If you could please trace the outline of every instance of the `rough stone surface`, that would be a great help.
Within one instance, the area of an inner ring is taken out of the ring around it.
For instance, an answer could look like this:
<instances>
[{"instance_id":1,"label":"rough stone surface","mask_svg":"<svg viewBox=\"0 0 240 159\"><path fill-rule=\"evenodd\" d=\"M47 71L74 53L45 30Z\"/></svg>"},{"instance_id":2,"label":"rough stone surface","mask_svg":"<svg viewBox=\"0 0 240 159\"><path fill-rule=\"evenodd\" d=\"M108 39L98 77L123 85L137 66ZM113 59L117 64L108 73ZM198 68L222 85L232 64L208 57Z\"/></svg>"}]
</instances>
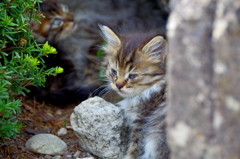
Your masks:
<instances>
[{"instance_id":1,"label":"rough stone surface","mask_svg":"<svg viewBox=\"0 0 240 159\"><path fill-rule=\"evenodd\" d=\"M39 134L30 138L26 143L26 148L33 152L42 154L53 155L62 155L66 153L67 151L67 147L66 143L56 136L51 134Z\"/></svg>"},{"instance_id":2,"label":"rough stone surface","mask_svg":"<svg viewBox=\"0 0 240 159\"><path fill-rule=\"evenodd\" d=\"M239 159L240 155L239 151L240 147L240 87L240 64L240 56L239 52L240 48L240 1L232 0L179 0L181 1L172 0L171 13L167 26L167 34L169 42L168 73L168 103L169 107L167 119L168 123L168 141L171 151L171 159L184 159L190 157L196 159L224 159L228 158L235 159Z\"/></svg>"},{"instance_id":3,"label":"rough stone surface","mask_svg":"<svg viewBox=\"0 0 240 159\"><path fill-rule=\"evenodd\" d=\"M123 154L126 150L126 145L127 133L127 129L124 123L123 115L120 109L112 104L107 102L101 98L97 97L93 97L83 102L76 107L70 118L71 123L72 127L79 139L79 143L83 149L101 158L108 159L118 159L123 158Z\"/></svg>"}]
</instances>

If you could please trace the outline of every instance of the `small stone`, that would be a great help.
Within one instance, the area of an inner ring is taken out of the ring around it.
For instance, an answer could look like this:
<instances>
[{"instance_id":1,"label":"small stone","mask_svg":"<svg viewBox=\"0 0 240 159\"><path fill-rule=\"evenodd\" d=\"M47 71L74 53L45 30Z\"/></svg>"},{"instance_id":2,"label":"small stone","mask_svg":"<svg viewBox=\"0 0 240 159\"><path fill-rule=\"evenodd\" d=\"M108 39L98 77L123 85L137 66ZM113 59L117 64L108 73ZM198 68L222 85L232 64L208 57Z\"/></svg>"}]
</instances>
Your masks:
<instances>
[{"instance_id":1,"label":"small stone","mask_svg":"<svg viewBox=\"0 0 240 159\"><path fill-rule=\"evenodd\" d=\"M65 159L72 159L72 155L67 155Z\"/></svg>"},{"instance_id":2,"label":"small stone","mask_svg":"<svg viewBox=\"0 0 240 159\"><path fill-rule=\"evenodd\" d=\"M72 126L66 126L67 129L72 129Z\"/></svg>"},{"instance_id":3,"label":"small stone","mask_svg":"<svg viewBox=\"0 0 240 159\"><path fill-rule=\"evenodd\" d=\"M61 159L61 156L55 156L53 157L51 158L53 159Z\"/></svg>"},{"instance_id":4,"label":"small stone","mask_svg":"<svg viewBox=\"0 0 240 159\"><path fill-rule=\"evenodd\" d=\"M50 155L46 155L45 154L44 159L52 159L52 156Z\"/></svg>"},{"instance_id":5,"label":"small stone","mask_svg":"<svg viewBox=\"0 0 240 159\"><path fill-rule=\"evenodd\" d=\"M62 155L66 153L67 151L67 147L66 143L56 136L51 134L39 134L30 138L26 143L26 148L33 152L42 154L53 155Z\"/></svg>"},{"instance_id":6,"label":"small stone","mask_svg":"<svg viewBox=\"0 0 240 159\"><path fill-rule=\"evenodd\" d=\"M77 151L73 156L74 158L78 158L79 157L81 152L79 151Z\"/></svg>"},{"instance_id":7,"label":"small stone","mask_svg":"<svg viewBox=\"0 0 240 159\"><path fill-rule=\"evenodd\" d=\"M59 135L57 136L62 136L67 134L67 129L65 128L60 128L57 133Z\"/></svg>"},{"instance_id":8,"label":"small stone","mask_svg":"<svg viewBox=\"0 0 240 159\"><path fill-rule=\"evenodd\" d=\"M55 114L56 115L60 116L61 114L62 116L62 110L57 110Z\"/></svg>"},{"instance_id":9,"label":"small stone","mask_svg":"<svg viewBox=\"0 0 240 159\"><path fill-rule=\"evenodd\" d=\"M50 117L54 117L52 113L48 112L47 111L47 115Z\"/></svg>"}]
</instances>

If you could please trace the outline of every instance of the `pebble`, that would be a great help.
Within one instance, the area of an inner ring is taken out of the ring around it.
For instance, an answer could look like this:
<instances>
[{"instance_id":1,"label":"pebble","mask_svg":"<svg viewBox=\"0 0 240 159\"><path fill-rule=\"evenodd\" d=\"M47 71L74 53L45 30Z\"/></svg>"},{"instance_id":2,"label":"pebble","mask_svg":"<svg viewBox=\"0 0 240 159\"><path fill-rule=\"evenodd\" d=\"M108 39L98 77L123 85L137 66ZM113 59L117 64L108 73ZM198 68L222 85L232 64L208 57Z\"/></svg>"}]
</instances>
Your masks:
<instances>
[{"instance_id":1,"label":"pebble","mask_svg":"<svg viewBox=\"0 0 240 159\"><path fill-rule=\"evenodd\" d=\"M77 151L73 156L74 158L78 158L80 155L80 151Z\"/></svg>"},{"instance_id":2,"label":"pebble","mask_svg":"<svg viewBox=\"0 0 240 159\"><path fill-rule=\"evenodd\" d=\"M37 134L39 135L35 135L28 140L25 145L26 145L26 148L33 152L42 154L53 155L62 155L66 153L67 151L67 146L65 142L56 136L51 134Z\"/></svg>"},{"instance_id":3,"label":"pebble","mask_svg":"<svg viewBox=\"0 0 240 159\"><path fill-rule=\"evenodd\" d=\"M59 135L57 136L62 136L67 134L67 129L65 128L60 128L57 133Z\"/></svg>"}]
</instances>

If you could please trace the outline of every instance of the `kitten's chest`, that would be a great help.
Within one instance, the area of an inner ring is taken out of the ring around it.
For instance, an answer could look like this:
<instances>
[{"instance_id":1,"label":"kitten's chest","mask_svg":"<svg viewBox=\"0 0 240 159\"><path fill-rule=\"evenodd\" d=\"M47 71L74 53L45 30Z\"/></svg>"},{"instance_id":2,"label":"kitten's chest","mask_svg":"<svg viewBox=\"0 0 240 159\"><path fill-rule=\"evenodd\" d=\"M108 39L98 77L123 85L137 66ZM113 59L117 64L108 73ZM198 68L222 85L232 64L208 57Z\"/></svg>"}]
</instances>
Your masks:
<instances>
[{"instance_id":1,"label":"kitten's chest","mask_svg":"<svg viewBox=\"0 0 240 159\"><path fill-rule=\"evenodd\" d=\"M121 101L118 104L118 105L124 112L126 119L127 117L128 124L132 123L133 121L138 119L139 117L139 108L136 106L140 103L135 99L136 100L130 99L125 99Z\"/></svg>"},{"instance_id":2,"label":"kitten's chest","mask_svg":"<svg viewBox=\"0 0 240 159\"><path fill-rule=\"evenodd\" d=\"M164 107L166 102L165 98L166 96L165 92L160 92L162 91L158 92L152 93L150 97L142 97L128 98L121 101L118 104L122 110L123 110L128 121L128 124L132 124L134 121L139 120L144 120L148 118L151 118L152 114L159 111L160 108L161 110L164 104Z\"/></svg>"}]
</instances>

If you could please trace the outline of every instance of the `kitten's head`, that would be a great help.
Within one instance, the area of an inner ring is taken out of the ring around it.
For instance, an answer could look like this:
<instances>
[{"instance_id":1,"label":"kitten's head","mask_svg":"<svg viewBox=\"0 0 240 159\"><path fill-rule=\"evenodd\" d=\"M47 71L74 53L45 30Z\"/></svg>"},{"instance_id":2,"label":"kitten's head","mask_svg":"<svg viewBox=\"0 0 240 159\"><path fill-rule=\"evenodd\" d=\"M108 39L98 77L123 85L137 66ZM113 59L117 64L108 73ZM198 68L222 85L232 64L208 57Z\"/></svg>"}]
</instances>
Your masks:
<instances>
[{"instance_id":1,"label":"kitten's head","mask_svg":"<svg viewBox=\"0 0 240 159\"><path fill-rule=\"evenodd\" d=\"M161 82L165 82L165 66L167 51L167 44L163 37L159 36L154 33L140 33L124 35L118 35L109 28L105 26L100 26L104 40L106 41L106 45L102 49L106 54L105 59L103 63L106 70L106 75L110 82L111 87L120 95L124 97L132 97L138 95L155 84Z\"/></svg>"},{"instance_id":2,"label":"kitten's head","mask_svg":"<svg viewBox=\"0 0 240 159\"><path fill-rule=\"evenodd\" d=\"M57 3L55 0L45 0L40 5L40 9L42 13L45 17L40 18L41 24L35 21L33 21L31 25L31 29L33 30L33 34L36 40L40 43L44 43L46 41L50 41L48 42L53 43L63 39L67 37L76 30L77 26L75 19L72 13L70 12L69 11L67 6L62 4Z\"/></svg>"}]
</instances>

